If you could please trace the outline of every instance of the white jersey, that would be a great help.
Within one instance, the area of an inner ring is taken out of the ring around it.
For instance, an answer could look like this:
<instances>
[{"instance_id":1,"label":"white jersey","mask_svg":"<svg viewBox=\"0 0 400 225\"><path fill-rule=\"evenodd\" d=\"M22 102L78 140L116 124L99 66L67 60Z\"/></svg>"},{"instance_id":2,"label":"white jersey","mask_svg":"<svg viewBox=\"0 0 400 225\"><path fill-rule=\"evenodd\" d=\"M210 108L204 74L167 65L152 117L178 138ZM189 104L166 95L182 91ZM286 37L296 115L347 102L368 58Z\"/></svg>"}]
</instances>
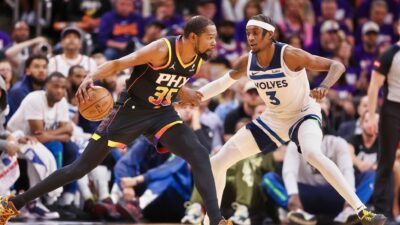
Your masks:
<instances>
[{"instance_id":1,"label":"white jersey","mask_svg":"<svg viewBox=\"0 0 400 225\"><path fill-rule=\"evenodd\" d=\"M90 72L94 72L97 68L97 65L95 61L91 58L85 55L83 55L79 54L79 55L76 59L72 60L68 60L61 54L50 58L48 68L48 73L51 74L51 73L56 71L61 73L65 76L67 77L70 68L75 65L79 65L83 67L86 71Z\"/></svg>"},{"instance_id":2,"label":"white jersey","mask_svg":"<svg viewBox=\"0 0 400 225\"><path fill-rule=\"evenodd\" d=\"M288 68L283 59L283 53L287 45L282 43L275 43L275 51L270 64L267 68L262 68L257 62L256 54L250 52L248 62L247 74L250 79L253 80L259 94L267 106L266 113L270 115L276 114L283 115L296 115L309 105L313 100L309 97L310 87L305 68L299 71L293 71Z\"/></svg>"},{"instance_id":3,"label":"white jersey","mask_svg":"<svg viewBox=\"0 0 400 225\"><path fill-rule=\"evenodd\" d=\"M261 68L257 61L256 54L250 52L248 62L247 75L254 83L260 96L267 106L266 110L256 119L252 122L265 132L278 147L297 137L297 129L304 120L310 119L321 120L321 110L320 106L314 99L309 96L310 92L310 87L305 68L297 72L289 69L285 63L283 58L283 54L287 45L282 43L275 43L275 51L270 64L267 68Z\"/></svg>"}]
</instances>

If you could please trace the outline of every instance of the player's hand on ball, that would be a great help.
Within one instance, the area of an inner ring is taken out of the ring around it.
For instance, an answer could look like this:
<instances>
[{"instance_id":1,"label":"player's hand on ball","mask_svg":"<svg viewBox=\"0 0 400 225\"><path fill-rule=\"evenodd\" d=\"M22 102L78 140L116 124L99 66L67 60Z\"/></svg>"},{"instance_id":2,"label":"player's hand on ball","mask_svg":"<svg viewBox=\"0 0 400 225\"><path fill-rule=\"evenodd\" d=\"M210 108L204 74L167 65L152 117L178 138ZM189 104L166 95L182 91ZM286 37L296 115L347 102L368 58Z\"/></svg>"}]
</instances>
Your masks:
<instances>
[{"instance_id":1,"label":"player's hand on ball","mask_svg":"<svg viewBox=\"0 0 400 225\"><path fill-rule=\"evenodd\" d=\"M328 92L328 88L323 86L319 86L319 87L312 89L310 93L310 97L314 98L318 102L319 102L326 96Z\"/></svg>"},{"instance_id":2,"label":"player's hand on ball","mask_svg":"<svg viewBox=\"0 0 400 225\"><path fill-rule=\"evenodd\" d=\"M93 79L86 77L84 81L83 81L79 87L77 93L76 91L76 96L78 99L79 104L86 102L84 101L89 101L90 95L90 89L94 87Z\"/></svg>"}]
</instances>

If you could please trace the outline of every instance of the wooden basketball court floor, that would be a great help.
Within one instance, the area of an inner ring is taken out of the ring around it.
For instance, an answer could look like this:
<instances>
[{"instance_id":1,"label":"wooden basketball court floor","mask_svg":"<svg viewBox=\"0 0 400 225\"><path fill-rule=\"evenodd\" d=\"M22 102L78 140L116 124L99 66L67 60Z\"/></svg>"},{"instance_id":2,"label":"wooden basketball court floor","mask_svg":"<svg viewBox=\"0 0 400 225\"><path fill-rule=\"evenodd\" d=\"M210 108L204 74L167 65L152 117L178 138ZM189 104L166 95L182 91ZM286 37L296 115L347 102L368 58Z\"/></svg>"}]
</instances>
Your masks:
<instances>
[{"instance_id":1,"label":"wooden basketball court floor","mask_svg":"<svg viewBox=\"0 0 400 225\"><path fill-rule=\"evenodd\" d=\"M90 222L70 221L27 221L25 222L11 222L7 224L12 225L130 225L134 223L122 223L102 222ZM142 224L136 224L135 222L135 225L180 225L182 224L162 223L158 223L146 224L140 223Z\"/></svg>"}]
</instances>

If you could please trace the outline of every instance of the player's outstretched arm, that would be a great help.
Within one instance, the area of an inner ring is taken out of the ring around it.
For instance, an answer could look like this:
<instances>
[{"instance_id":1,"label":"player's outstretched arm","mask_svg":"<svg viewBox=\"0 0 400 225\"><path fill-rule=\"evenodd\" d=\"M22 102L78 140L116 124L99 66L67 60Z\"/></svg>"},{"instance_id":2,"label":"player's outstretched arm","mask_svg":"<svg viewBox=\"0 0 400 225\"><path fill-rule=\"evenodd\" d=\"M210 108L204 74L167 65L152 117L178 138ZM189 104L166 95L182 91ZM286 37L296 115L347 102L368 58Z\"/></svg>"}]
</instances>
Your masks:
<instances>
[{"instance_id":1,"label":"player's outstretched arm","mask_svg":"<svg viewBox=\"0 0 400 225\"><path fill-rule=\"evenodd\" d=\"M328 89L334 85L339 79L346 69L344 65L337 61L314 55L300 49L288 46L284 53L284 59L289 68L294 71L298 71L304 68L308 70L317 71L328 71L327 75L320 85L320 86L316 88L311 91L310 95L317 100L321 100L327 93Z\"/></svg>"},{"instance_id":2,"label":"player's outstretched arm","mask_svg":"<svg viewBox=\"0 0 400 225\"><path fill-rule=\"evenodd\" d=\"M226 73L219 78L215 80L200 88L199 91L203 96L202 101L209 99L223 92L227 89L239 79L246 74L248 59L248 54L244 54L246 55L241 56L239 60L234 66L231 70Z\"/></svg>"},{"instance_id":3,"label":"player's outstretched arm","mask_svg":"<svg viewBox=\"0 0 400 225\"><path fill-rule=\"evenodd\" d=\"M150 64L155 67L162 66L168 61L168 48L166 43L164 40L160 39L128 55L115 60L109 61L101 65L96 71L91 73L87 75L85 79L80 86L76 94L80 103L89 98L88 92L93 85L93 80L98 80L114 75L123 70L138 65L146 64Z\"/></svg>"}]
</instances>

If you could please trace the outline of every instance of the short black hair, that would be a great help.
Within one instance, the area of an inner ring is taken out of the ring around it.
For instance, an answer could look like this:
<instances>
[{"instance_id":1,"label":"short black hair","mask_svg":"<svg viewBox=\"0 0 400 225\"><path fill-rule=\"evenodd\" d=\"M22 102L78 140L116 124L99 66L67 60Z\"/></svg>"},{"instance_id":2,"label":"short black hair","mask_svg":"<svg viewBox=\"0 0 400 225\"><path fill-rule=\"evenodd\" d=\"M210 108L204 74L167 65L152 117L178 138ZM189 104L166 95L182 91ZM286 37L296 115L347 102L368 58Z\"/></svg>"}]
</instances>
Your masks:
<instances>
[{"instance_id":1,"label":"short black hair","mask_svg":"<svg viewBox=\"0 0 400 225\"><path fill-rule=\"evenodd\" d=\"M215 25L213 21L203 16L194 16L188 21L184 29L184 34L183 34L185 38L188 38L190 33L194 33L197 35L199 35L204 32L206 27L210 25Z\"/></svg>"},{"instance_id":2,"label":"short black hair","mask_svg":"<svg viewBox=\"0 0 400 225\"><path fill-rule=\"evenodd\" d=\"M32 55L26 60L25 65L25 69L29 68L33 61L36 60L45 60L48 65L49 61L48 59L45 55L39 54L35 54L33 55Z\"/></svg>"},{"instance_id":3,"label":"short black hair","mask_svg":"<svg viewBox=\"0 0 400 225\"><path fill-rule=\"evenodd\" d=\"M84 69L84 67L80 65L75 65L71 67L70 68L68 71L68 76L71 76L73 73L75 69L79 68Z\"/></svg>"},{"instance_id":4,"label":"short black hair","mask_svg":"<svg viewBox=\"0 0 400 225\"><path fill-rule=\"evenodd\" d=\"M47 83L53 79L54 78L61 78L66 79L66 77L61 73L56 71L54 72L53 72L46 78L45 83Z\"/></svg>"},{"instance_id":5,"label":"short black hair","mask_svg":"<svg viewBox=\"0 0 400 225\"><path fill-rule=\"evenodd\" d=\"M267 23L271 25L275 28L276 28L276 26L273 20L269 17L262 14L257 14L259 15L256 15L250 18L253 20L255 20ZM265 36L267 32L268 31L263 29L263 31L262 35Z\"/></svg>"}]
</instances>

